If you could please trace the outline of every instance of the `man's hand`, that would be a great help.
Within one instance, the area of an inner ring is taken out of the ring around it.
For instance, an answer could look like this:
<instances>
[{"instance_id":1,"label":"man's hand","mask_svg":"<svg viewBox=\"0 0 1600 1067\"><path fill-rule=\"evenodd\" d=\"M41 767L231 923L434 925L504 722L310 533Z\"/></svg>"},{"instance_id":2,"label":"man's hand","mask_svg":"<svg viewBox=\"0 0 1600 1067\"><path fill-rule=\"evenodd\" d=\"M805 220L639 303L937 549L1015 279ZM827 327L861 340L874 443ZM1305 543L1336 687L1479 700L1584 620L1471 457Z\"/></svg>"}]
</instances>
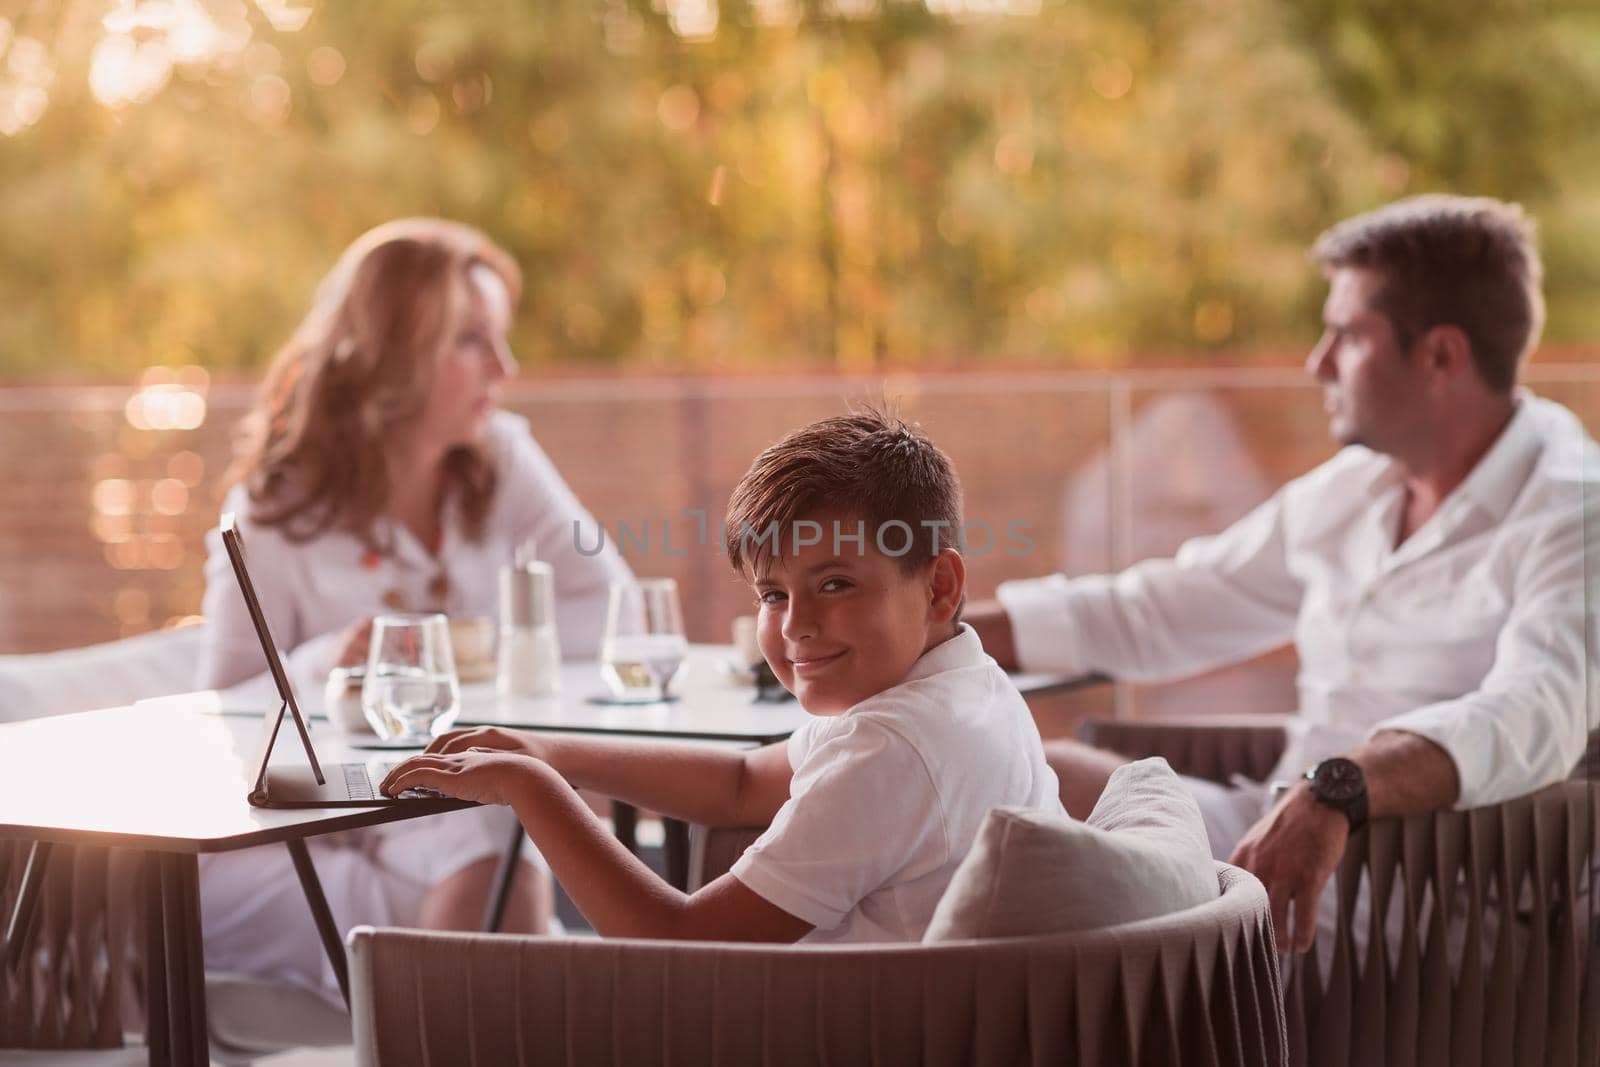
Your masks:
<instances>
[{"instance_id":1,"label":"man's hand","mask_svg":"<svg viewBox=\"0 0 1600 1067\"><path fill-rule=\"evenodd\" d=\"M382 782L379 792L391 797L409 789L419 787L431 788L447 796L484 804L513 805L530 780L544 773L554 773L541 762L524 755L484 750L475 750L451 755L422 755L411 758L393 769Z\"/></svg>"},{"instance_id":2,"label":"man's hand","mask_svg":"<svg viewBox=\"0 0 1600 1067\"><path fill-rule=\"evenodd\" d=\"M1309 951L1315 939L1318 900L1327 882L1339 865L1350 831L1345 815L1314 800L1305 782L1300 782L1266 815L1251 828L1233 852L1230 862L1255 874L1268 891L1275 936L1280 950ZM1288 918L1291 903L1294 911L1293 936L1291 940Z\"/></svg>"}]
</instances>

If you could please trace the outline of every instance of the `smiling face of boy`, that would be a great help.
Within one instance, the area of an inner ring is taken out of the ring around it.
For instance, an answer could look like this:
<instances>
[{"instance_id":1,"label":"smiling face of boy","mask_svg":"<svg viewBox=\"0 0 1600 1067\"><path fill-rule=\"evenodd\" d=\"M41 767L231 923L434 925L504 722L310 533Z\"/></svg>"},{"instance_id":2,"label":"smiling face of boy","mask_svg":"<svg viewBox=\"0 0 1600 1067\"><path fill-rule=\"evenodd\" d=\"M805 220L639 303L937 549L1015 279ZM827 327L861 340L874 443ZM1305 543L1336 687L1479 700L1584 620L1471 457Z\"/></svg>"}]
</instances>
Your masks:
<instances>
[{"instance_id":1,"label":"smiling face of boy","mask_svg":"<svg viewBox=\"0 0 1600 1067\"><path fill-rule=\"evenodd\" d=\"M961 556L950 548L912 570L875 547L873 532L868 528L863 546L842 538L836 553L833 533L836 528L849 537L857 531L857 522L839 515L809 516L822 528L821 542L796 548L787 542L758 568L754 585L759 603L758 642L777 679L814 715L838 715L867 698L900 683L923 653L952 635L965 581Z\"/></svg>"}]
</instances>

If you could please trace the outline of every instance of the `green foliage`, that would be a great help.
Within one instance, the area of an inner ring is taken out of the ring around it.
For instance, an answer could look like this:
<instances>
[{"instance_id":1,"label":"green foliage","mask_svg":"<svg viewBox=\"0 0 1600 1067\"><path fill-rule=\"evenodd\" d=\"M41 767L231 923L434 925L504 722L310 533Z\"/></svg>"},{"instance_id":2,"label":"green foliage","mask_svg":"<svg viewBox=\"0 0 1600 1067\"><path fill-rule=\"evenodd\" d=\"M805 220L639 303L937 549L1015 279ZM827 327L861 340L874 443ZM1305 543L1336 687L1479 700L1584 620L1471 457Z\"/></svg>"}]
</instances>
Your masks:
<instances>
[{"instance_id":1,"label":"green foliage","mask_svg":"<svg viewBox=\"0 0 1600 1067\"><path fill-rule=\"evenodd\" d=\"M169 83L144 100L110 108L88 90L104 3L17 18L13 36L49 41L56 70L38 123L0 140L0 376L127 375L154 362L255 371L289 333L336 253L364 228L399 214L443 214L478 224L514 251L529 277L513 343L526 364L593 363L689 370L812 365L859 369L992 360L1085 363L1305 343L1321 292L1303 249L1332 220L1409 192L1443 188L1521 198L1543 221L1549 265L1550 337L1565 340L1600 337L1600 313L1589 296L1600 277L1600 144L1592 119L1600 99L1600 29L1592 15L1510 3L1231 0L1048 3L1035 15L953 19L906 0L884 0L859 18L810 2L796 25L761 25L773 3L724 2L714 38L682 39L664 9L636 0L322 2L299 31L273 29L269 3L245 10L251 43L230 55L176 67Z\"/></svg>"}]
</instances>

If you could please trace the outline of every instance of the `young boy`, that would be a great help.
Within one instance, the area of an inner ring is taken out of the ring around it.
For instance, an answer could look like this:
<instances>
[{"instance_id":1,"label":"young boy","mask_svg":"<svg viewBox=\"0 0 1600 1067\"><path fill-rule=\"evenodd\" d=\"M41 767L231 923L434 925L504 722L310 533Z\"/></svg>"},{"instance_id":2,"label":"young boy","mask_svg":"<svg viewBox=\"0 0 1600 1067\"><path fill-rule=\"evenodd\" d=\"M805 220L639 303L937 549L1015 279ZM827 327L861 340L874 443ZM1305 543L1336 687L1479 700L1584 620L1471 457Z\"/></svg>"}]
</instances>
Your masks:
<instances>
[{"instance_id":1,"label":"young boy","mask_svg":"<svg viewBox=\"0 0 1600 1067\"><path fill-rule=\"evenodd\" d=\"M728 555L758 595L760 648L776 674L812 717L787 742L748 752L476 729L447 734L388 776L384 792L426 785L452 796L511 806L584 916L601 935L755 941L914 941L920 939L948 882L990 808L1009 804L1060 811L1056 782L1025 702L959 617L964 591L959 484L947 458L927 438L896 419L871 411L816 423L792 433L760 455L734 491L725 523ZM771 825L724 876L690 896L669 887L615 841L574 790L583 787L706 826Z\"/></svg>"}]
</instances>

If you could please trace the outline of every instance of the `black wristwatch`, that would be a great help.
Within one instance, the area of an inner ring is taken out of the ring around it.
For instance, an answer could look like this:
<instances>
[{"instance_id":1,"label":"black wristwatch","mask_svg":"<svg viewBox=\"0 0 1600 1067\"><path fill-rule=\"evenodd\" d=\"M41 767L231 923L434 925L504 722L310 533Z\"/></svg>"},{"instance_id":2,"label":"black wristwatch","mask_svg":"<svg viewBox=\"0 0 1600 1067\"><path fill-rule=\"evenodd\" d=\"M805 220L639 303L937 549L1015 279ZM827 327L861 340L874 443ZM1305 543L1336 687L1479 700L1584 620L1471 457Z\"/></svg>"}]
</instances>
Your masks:
<instances>
[{"instance_id":1,"label":"black wristwatch","mask_svg":"<svg viewBox=\"0 0 1600 1067\"><path fill-rule=\"evenodd\" d=\"M1320 803L1343 813L1347 818L1351 832L1358 830L1366 823L1368 816L1368 796L1364 773L1357 763L1345 757L1331 757L1320 762L1305 772L1303 776L1308 783L1312 797Z\"/></svg>"}]
</instances>

